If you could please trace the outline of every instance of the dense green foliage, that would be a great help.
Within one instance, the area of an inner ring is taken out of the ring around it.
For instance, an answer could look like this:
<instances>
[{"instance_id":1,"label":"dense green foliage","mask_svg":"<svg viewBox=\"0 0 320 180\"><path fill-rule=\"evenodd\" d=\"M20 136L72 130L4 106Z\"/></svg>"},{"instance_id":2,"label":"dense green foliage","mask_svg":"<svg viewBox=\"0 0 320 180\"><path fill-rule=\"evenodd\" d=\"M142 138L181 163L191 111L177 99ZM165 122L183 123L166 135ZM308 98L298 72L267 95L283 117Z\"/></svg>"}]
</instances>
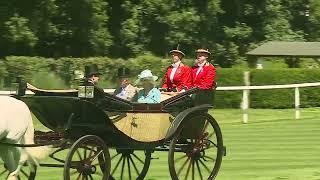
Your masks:
<instances>
[{"instance_id":1,"label":"dense green foliage","mask_svg":"<svg viewBox=\"0 0 320 180\"><path fill-rule=\"evenodd\" d=\"M70 0L36 0L26 1L13 0L0 2L0 56L17 55L51 57L55 58L64 57L77 57L106 56L114 58L128 58L137 56L148 51L157 56L163 57L171 48L175 48L179 44L189 58L194 57L194 49L204 47L216 52L213 59L223 67L231 67L236 63L245 59L245 52L266 41L272 40L299 41L320 41L320 4L318 0L294 0L290 1L280 0L263 0L259 1L239 0L201 0L182 0L178 1L164 0L93 0L89 1L83 0L74 1Z\"/></svg>"},{"instance_id":2,"label":"dense green foliage","mask_svg":"<svg viewBox=\"0 0 320 180\"><path fill-rule=\"evenodd\" d=\"M217 69L217 85L218 87L227 86L243 86L244 84L243 74L243 70L239 69L225 69L219 68L221 69ZM215 94L215 99L214 104L216 108L239 108L242 98L242 92L241 90L239 91L216 91Z\"/></svg>"}]
</instances>

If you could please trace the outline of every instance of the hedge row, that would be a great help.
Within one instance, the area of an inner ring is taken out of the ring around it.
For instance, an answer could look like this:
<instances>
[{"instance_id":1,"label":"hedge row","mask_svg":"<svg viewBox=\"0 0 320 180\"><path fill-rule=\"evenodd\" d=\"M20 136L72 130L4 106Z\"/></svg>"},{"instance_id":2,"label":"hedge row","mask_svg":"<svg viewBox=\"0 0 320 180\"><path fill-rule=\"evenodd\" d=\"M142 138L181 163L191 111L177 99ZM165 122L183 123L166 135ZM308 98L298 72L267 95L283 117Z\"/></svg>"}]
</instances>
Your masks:
<instances>
[{"instance_id":1,"label":"hedge row","mask_svg":"<svg viewBox=\"0 0 320 180\"><path fill-rule=\"evenodd\" d=\"M84 59L78 58L68 58L52 59L37 57L22 57L10 56L0 61L0 88L4 89L10 85L18 75L24 78L41 88L53 89L62 88L74 88L78 83L76 71L83 71L85 65L93 63L97 64L103 74L103 78L100 85L104 88L114 88L117 83L117 69L121 66L125 66L132 70L132 80L136 79L137 74L145 69L151 69L153 73L160 77L157 85L160 85L162 78L167 66L172 62L168 59L163 59L149 54L145 54L128 60L118 59L112 59L105 57L97 57ZM251 70L250 75L251 85L291 84L293 83L320 82L320 71L316 69L263 69L261 70ZM255 108L290 108L294 107L294 89L279 89L275 90L252 90L250 93L250 107ZM231 69L217 68L217 78L218 86L240 86L244 85L243 74L243 69ZM216 91L215 104L216 108L239 108L242 98L242 91ZM300 88L301 107L309 107L320 106L320 88L315 87L313 88ZM185 60L188 65L192 64L194 60Z\"/></svg>"},{"instance_id":2,"label":"hedge row","mask_svg":"<svg viewBox=\"0 0 320 180\"><path fill-rule=\"evenodd\" d=\"M274 69L268 70L255 70L251 71L251 84L254 85L284 84L305 83L320 82L320 71L317 69L280 69L282 70ZM296 90L292 89L263 90L255 90L251 91L250 96L250 106L258 108L270 108L268 107L277 108L294 108L294 91ZM300 94L301 107L311 107L320 106L320 87L308 87L306 88L299 88Z\"/></svg>"}]
</instances>

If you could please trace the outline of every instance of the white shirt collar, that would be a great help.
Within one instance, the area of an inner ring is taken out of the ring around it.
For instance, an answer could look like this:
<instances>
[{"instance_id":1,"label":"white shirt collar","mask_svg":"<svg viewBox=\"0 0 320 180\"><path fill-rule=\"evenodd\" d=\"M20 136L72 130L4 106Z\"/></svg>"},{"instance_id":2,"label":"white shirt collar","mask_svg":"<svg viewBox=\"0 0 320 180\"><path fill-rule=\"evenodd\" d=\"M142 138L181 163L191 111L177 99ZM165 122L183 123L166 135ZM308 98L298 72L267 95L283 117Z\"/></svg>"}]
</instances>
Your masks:
<instances>
[{"instance_id":1,"label":"white shirt collar","mask_svg":"<svg viewBox=\"0 0 320 180\"><path fill-rule=\"evenodd\" d=\"M199 67L203 67L206 63L206 61L202 62L204 63L198 64Z\"/></svg>"},{"instance_id":2,"label":"white shirt collar","mask_svg":"<svg viewBox=\"0 0 320 180\"><path fill-rule=\"evenodd\" d=\"M177 62L173 64L172 63L173 68L176 68L180 65L181 61L179 61Z\"/></svg>"}]
</instances>

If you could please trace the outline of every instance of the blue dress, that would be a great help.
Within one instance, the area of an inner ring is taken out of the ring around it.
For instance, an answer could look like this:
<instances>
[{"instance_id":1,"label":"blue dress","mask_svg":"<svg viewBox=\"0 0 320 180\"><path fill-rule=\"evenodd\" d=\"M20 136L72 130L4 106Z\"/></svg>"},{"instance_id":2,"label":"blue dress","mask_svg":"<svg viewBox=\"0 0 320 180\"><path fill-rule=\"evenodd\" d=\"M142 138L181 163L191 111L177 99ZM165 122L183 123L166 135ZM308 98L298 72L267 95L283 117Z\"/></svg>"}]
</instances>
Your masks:
<instances>
[{"instance_id":1,"label":"blue dress","mask_svg":"<svg viewBox=\"0 0 320 180\"><path fill-rule=\"evenodd\" d=\"M154 88L149 91L149 92L145 97L144 93L144 89L140 90L138 93L138 98L137 102L140 103L160 103L160 96L161 94L159 90L160 89Z\"/></svg>"}]
</instances>

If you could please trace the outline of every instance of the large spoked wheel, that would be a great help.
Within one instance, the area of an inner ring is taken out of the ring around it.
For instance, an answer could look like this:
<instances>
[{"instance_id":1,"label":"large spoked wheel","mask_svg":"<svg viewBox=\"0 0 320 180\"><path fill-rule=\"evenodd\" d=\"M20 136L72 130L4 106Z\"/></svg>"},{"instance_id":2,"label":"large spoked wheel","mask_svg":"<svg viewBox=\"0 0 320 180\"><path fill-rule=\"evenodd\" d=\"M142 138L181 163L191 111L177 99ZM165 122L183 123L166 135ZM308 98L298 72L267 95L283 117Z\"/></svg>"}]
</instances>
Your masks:
<instances>
[{"instance_id":1,"label":"large spoked wheel","mask_svg":"<svg viewBox=\"0 0 320 180\"><path fill-rule=\"evenodd\" d=\"M144 151L135 151L132 149L118 149L116 150L111 150L111 159L112 163L110 179L115 180L143 180L146 175L150 165L151 157L151 151L148 150Z\"/></svg>"},{"instance_id":2,"label":"large spoked wheel","mask_svg":"<svg viewBox=\"0 0 320 180\"><path fill-rule=\"evenodd\" d=\"M96 136L92 135L87 135L80 138L72 145L70 150L67 156L66 161L64 167L64 180L91 180L95 179L108 180L110 173L110 155L107 147L104 141L100 138Z\"/></svg>"},{"instance_id":3,"label":"large spoked wheel","mask_svg":"<svg viewBox=\"0 0 320 180\"><path fill-rule=\"evenodd\" d=\"M33 165L30 168L26 162L23 167L20 170L18 178L20 180L34 180L36 176L37 165ZM9 170L7 170L7 168L5 164L1 161L0 162L0 179L6 179L9 174Z\"/></svg>"},{"instance_id":4,"label":"large spoked wheel","mask_svg":"<svg viewBox=\"0 0 320 180\"><path fill-rule=\"evenodd\" d=\"M218 124L213 117L206 113L191 116L188 122L183 124L185 125L180 128L174 136L170 143L168 160L169 166L170 175L173 180L186 179L199 180L206 179L210 180L215 179L220 168L224 151L222 136L220 128Z\"/></svg>"}]
</instances>

